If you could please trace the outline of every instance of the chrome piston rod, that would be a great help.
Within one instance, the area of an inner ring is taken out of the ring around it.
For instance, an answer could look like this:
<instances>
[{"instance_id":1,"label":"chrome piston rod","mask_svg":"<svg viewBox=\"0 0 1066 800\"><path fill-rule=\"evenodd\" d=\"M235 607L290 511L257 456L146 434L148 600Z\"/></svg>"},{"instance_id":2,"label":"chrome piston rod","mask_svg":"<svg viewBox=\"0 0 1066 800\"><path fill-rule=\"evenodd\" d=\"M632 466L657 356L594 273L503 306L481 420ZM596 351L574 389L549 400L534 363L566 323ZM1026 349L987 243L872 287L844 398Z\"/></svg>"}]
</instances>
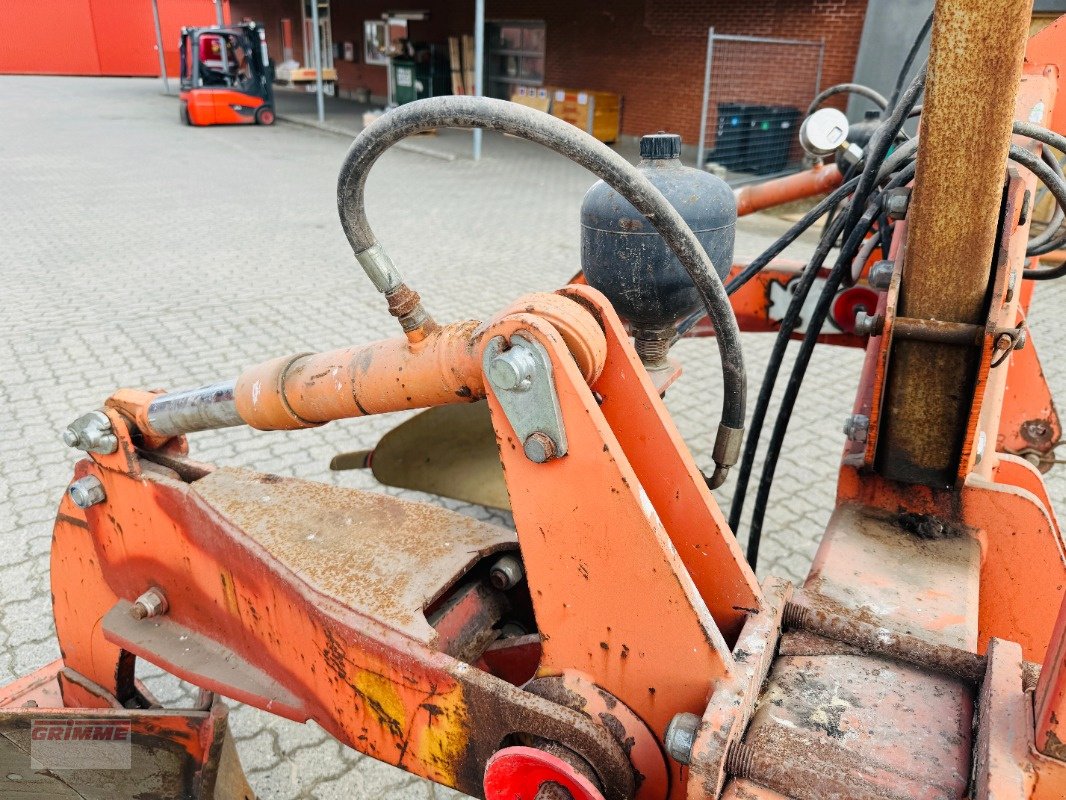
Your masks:
<instances>
[{"instance_id":1,"label":"chrome piston rod","mask_svg":"<svg viewBox=\"0 0 1066 800\"><path fill-rule=\"evenodd\" d=\"M235 397L235 381L231 380L196 388L163 394L150 403L147 413L149 424L155 433L165 436L174 436L201 431L244 425L244 421L237 412Z\"/></svg>"}]
</instances>

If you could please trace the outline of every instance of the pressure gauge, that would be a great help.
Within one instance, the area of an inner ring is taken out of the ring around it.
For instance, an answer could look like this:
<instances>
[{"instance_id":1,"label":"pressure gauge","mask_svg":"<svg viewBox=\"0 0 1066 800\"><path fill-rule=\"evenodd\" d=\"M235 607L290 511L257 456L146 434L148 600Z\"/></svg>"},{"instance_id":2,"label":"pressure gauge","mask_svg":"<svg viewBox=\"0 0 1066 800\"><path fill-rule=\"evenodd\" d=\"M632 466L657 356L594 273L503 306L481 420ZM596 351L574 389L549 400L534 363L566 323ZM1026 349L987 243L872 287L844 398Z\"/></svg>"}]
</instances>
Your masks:
<instances>
[{"instance_id":1,"label":"pressure gauge","mask_svg":"<svg viewBox=\"0 0 1066 800\"><path fill-rule=\"evenodd\" d=\"M835 108L822 108L807 117L802 124L799 133L800 143L806 152L813 156L830 156L846 144L849 128L849 123L845 114Z\"/></svg>"}]
</instances>

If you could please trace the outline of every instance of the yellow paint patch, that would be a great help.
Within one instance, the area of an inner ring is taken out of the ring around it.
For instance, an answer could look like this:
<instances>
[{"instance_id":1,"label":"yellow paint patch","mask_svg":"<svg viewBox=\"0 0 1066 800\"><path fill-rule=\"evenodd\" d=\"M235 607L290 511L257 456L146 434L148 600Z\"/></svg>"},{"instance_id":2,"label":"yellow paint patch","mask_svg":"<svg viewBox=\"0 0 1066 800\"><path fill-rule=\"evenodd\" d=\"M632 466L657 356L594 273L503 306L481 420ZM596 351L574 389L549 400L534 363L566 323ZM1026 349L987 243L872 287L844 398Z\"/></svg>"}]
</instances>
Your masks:
<instances>
[{"instance_id":1,"label":"yellow paint patch","mask_svg":"<svg viewBox=\"0 0 1066 800\"><path fill-rule=\"evenodd\" d=\"M428 719L420 715L415 724L416 733L412 744L418 759L435 771L434 780L445 785L455 787L457 778L456 769L467 747L467 715L460 685L456 685L443 694L434 694L421 703L419 711L423 714L428 715Z\"/></svg>"},{"instance_id":2,"label":"yellow paint patch","mask_svg":"<svg viewBox=\"0 0 1066 800\"><path fill-rule=\"evenodd\" d=\"M406 711L404 703L394 683L382 674L364 670L358 672L352 685L365 701L369 709L383 727L389 730L395 738L402 740L406 735Z\"/></svg>"},{"instance_id":3,"label":"yellow paint patch","mask_svg":"<svg viewBox=\"0 0 1066 800\"><path fill-rule=\"evenodd\" d=\"M232 575L228 570L222 570L220 576L225 602L227 609L231 613L240 618L240 613L236 591Z\"/></svg>"}]
</instances>

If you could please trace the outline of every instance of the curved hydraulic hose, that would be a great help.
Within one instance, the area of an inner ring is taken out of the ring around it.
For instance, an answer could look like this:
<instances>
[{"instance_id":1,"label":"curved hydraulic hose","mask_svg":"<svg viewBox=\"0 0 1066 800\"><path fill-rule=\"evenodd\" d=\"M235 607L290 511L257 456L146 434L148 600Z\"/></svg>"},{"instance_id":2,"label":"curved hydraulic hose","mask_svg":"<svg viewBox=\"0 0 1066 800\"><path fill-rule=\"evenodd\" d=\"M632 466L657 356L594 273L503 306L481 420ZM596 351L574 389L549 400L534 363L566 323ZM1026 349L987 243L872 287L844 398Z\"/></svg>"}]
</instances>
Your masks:
<instances>
[{"instance_id":1,"label":"curved hydraulic hose","mask_svg":"<svg viewBox=\"0 0 1066 800\"><path fill-rule=\"evenodd\" d=\"M346 156L338 178L338 208L342 226L357 258L383 293L402 284L399 274L375 237L366 218L364 193L368 172L379 157L392 145L410 135L438 128L485 128L508 133L542 145L585 167L622 195L645 216L668 245L691 278L715 328L723 375L723 409L713 453L715 469L709 483L713 489L721 484L738 457L745 423L746 377L738 325L724 287L707 253L679 214L645 176L610 148L569 123L535 110L505 101L478 97L447 96L411 102L384 115L357 136Z\"/></svg>"},{"instance_id":2,"label":"curved hydraulic hose","mask_svg":"<svg viewBox=\"0 0 1066 800\"><path fill-rule=\"evenodd\" d=\"M1066 218L1063 207L1056 202L1054 214L1043 232L1029 240L1026 252L1027 257L1042 255L1057 249L1061 244L1061 238L1055 237ZM1041 156L1046 164L1052 169L1061 181L1066 181L1066 174L1050 146L1043 145L1041 149Z\"/></svg>"},{"instance_id":3,"label":"curved hydraulic hose","mask_svg":"<svg viewBox=\"0 0 1066 800\"><path fill-rule=\"evenodd\" d=\"M883 112L888 106L888 100L876 90L862 84L852 83L842 83L827 88L819 93L810 103L805 116L809 116L823 103L829 98L839 94L853 94L861 96L869 100Z\"/></svg>"},{"instance_id":4,"label":"curved hydraulic hose","mask_svg":"<svg viewBox=\"0 0 1066 800\"><path fill-rule=\"evenodd\" d=\"M1066 185L1044 161L1030 151L1012 144L1009 153L1009 158L1033 172L1049 189L1059 204L1066 209ZM1056 267L1045 269L1025 269L1023 273L1024 278L1034 280L1049 280L1061 277L1066 274L1066 262Z\"/></svg>"},{"instance_id":5,"label":"curved hydraulic hose","mask_svg":"<svg viewBox=\"0 0 1066 800\"><path fill-rule=\"evenodd\" d=\"M1054 148L1062 152L1066 152L1066 137L1047 128L1030 122L1014 121L1013 126L1013 134L1033 139L1050 148ZM1027 255L1032 256L1045 254L1066 245L1066 234L1052 240L1053 233L1046 236L1044 234L1031 240L1027 249ZM1025 277L1038 280L1050 279L1064 273L1052 274L1056 270L1026 270ZM1058 205L1055 217L1061 225L1060 212L1066 209L1051 183L1038 173L1040 179L1056 198ZM1055 166L1050 166L1049 156L1053 156L1045 150L1043 154L1052 171L1058 179L1057 183L1063 183L1063 173L1056 159ZM1053 232L1057 229L1058 225L1049 225L1049 229Z\"/></svg>"}]
</instances>

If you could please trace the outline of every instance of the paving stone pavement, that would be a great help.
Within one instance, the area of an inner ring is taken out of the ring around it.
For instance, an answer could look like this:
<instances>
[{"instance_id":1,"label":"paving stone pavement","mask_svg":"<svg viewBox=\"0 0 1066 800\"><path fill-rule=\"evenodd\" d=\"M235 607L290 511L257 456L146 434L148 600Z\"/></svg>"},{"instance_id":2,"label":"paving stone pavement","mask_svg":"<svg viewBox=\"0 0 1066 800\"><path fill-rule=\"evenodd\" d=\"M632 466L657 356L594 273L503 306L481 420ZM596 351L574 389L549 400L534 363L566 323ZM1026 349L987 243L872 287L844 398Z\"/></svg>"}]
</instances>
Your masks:
<instances>
[{"instance_id":1,"label":"paving stone pavement","mask_svg":"<svg viewBox=\"0 0 1066 800\"><path fill-rule=\"evenodd\" d=\"M353 259L336 219L335 180L347 140L302 127L190 129L179 125L175 100L161 96L155 81L58 78L4 77L0 79L0 293L5 330L0 340L0 684L58 657L50 611L48 559L52 518L77 456L59 443L60 429L120 386L182 387L234 376L243 367L283 353L334 348L395 334L394 323ZM591 178L583 170L526 143L487 135L484 161L443 161L408 152L390 152L377 165L367 187L370 220L395 260L439 320L487 316L524 291L554 289L579 265L578 207ZM775 484L760 572L802 579L832 506L841 421L850 408L860 353L823 347L813 359ZM381 798L388 800L459 797L349 751L314 725L297 725L236 704L231 718L240 753L254 787L263 798ZM291 433L260 433L240 429L195 435L191 446L197 459L372 489L374 480L362 472L328 473L328 460L337 452L368 447L405 415L387 415ZM687 372L666 399L699 462L707 465L720 404L717 355L712 341L685 341L675 349ZM1066 343L1066 327L1054 311L1066 300L1063 286L1040 286L1031 321L1054 389L1066 391L1066 374L1054 362ZM757 255L784 227L779 221L762 217L743 220L737 248L740 258ZM141 673L165 703L188 701L189 689L147 666ZM769 349L770 337L743 337L754 387ZM448 501L449 508L506 524L502 515ZM1060 472L1049 479L1053 499L1063 499L1066 480ZM717 494L728 507L732 482ZM810 246L801 241L793 250L801 258Z\"/></svg>"}]
</instances>

